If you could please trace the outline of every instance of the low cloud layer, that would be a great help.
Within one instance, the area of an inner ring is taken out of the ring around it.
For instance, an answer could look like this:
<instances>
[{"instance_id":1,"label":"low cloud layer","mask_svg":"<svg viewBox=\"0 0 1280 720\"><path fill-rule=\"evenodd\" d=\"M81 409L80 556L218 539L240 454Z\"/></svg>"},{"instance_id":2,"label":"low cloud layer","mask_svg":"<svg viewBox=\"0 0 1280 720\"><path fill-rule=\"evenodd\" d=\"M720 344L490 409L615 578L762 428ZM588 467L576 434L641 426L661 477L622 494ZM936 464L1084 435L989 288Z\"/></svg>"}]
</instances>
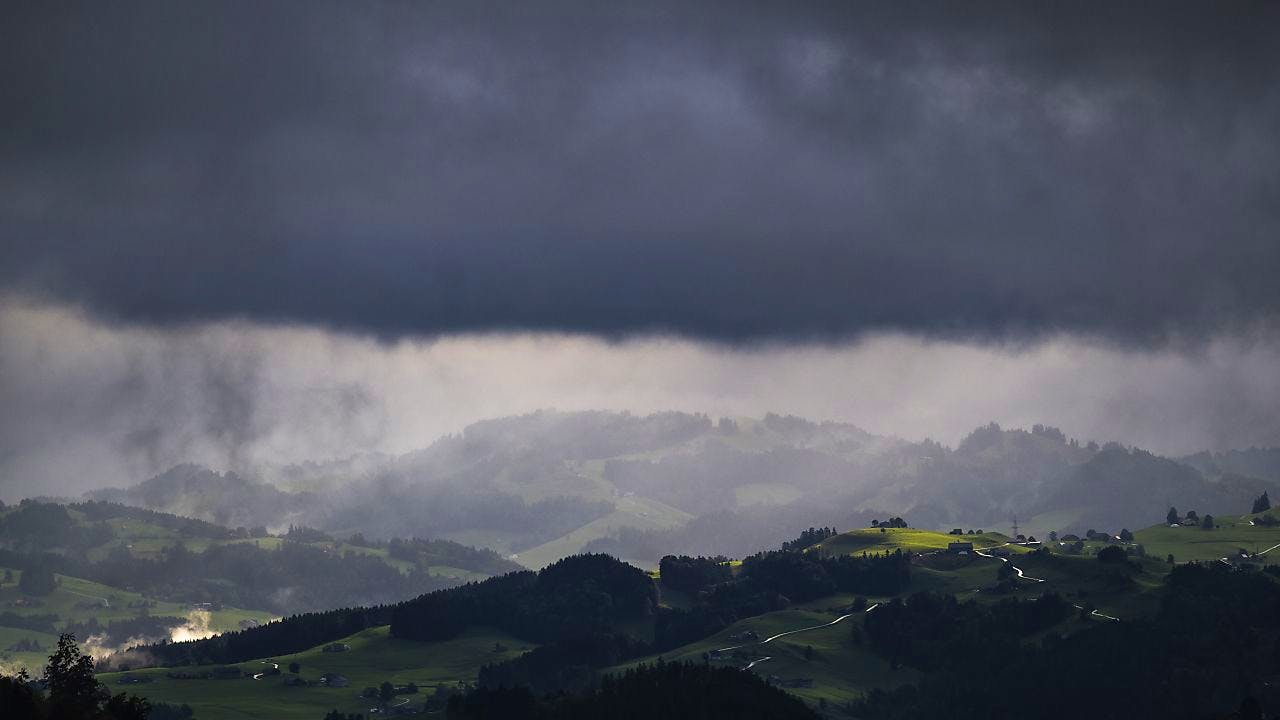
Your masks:
<instances>
[{"instance_id":1,"label":"low cloud layer","mask_svg":"<svg viewBox=\"0 0 1280 720\"><path fill-rule=\"evenodd\" d=\"M1048 422L1081 439L1115 440L1169 453L1280 443L1280 333L1212 339L1194 353L1119 349L1064 336L1029 345L1008 346L925 340L901 335L881 335L846 344L756 346L749 349L652 336L613 343L586 336L546 334L489 334L391 343L314 328L265 326L242 322L192 325L175 330L109 326L70 308L7 302L0 307L0 497L9 499L37 493L65 493L137 481L178 462L197 461L218 468L249 470L262 465L339 458L362 452L400 453L420 447L475 420L545 408L650 411L674 409L720 415L759 415L769 411L853 422L873 432L954 444L975 426L993 420L1012 427Z\"/></svg>"},{"instance_id":2,"label":"low cloud layer","mask_svg":"<svg viewBox=\"0 0 1280 720\"><path fill-rule=\"evenodd\" d=\"M1280 309L1280 146L1274 136L1280 124L1280 5L1273 3L919 3L877 3L485 3L10 3L0 17L0 289L90 308L96 316L164 327L223 320L306 324L390 338L454 333L571 332L616 338L656 333L743 343L779 339L837 342L883 332L1004 342L1085 335L1136 347L1162 347L1171 339L1204 341L1274 319ZM228 357L208 378L256 372ZM326 402L361 405L339 382ZM497 340L448 341L431 352Z\"/></svg>"}]
</instances>

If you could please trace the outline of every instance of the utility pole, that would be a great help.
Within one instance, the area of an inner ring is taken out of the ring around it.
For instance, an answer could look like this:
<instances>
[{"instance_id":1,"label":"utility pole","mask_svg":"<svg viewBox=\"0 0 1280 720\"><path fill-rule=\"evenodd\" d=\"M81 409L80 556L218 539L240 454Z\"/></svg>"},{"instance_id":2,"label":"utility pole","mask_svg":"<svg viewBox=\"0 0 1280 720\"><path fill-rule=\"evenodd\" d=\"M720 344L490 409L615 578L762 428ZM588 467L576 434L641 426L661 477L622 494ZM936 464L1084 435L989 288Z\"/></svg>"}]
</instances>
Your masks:
<instances>
[{"instance_id":1,"label":"utility pole","mask_svg":"<svg viewBox=\"0 0 1280 720\"><path fill-rule=\"evenodd\" d=\"M1018 536L1019 526L1017 521L1016 512L1013 517L1013 522L1012 527L1015 540Z\"/></svg>"}]
</instances>

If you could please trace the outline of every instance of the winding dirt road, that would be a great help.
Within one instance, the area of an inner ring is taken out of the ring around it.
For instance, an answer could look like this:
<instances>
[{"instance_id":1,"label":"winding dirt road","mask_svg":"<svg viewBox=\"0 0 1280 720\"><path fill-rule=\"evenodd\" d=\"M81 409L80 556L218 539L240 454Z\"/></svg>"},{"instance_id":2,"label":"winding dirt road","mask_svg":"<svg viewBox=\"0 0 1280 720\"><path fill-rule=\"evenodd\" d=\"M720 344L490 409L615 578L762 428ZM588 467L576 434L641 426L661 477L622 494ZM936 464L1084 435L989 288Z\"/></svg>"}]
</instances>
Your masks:
<instances>
[{"instance_id":1,"label":"winding dirt road","mask_svg":"<svg viewBox=\"0 0 1280 720\"><path fill-rule=\"evenodd\" d=\"M1012 568L1020 579L1036 582L1046 582L1043 579L1026 576L1021 569L1011 564ZM1005 563L1010 563L1009 558L995 556L975 549L975 554L991 559L998 559ZM1004 547L1013 543L1005 543L1004 545L994 547Z\"/></svg>"},{"instance_id":2,"label":"winding dirt road","mask_svg":"<svg viewBox=\"0 0 1280 720\"><path fill-rule=\"evenodd\" d=\"M747 647L752 647L769 643L779 638L804 632L825 628L836 624L859 613L849 613L839 617L831 622L779 633L769 637L761 641L718 649L714 651L718 653L727 652ZM748 670L758 664L771 660L773 656L765 656L751 661L743 669ZM877 607L880 603L875 603L863 610L863 614L869 613Z\"/></svg>"},{"instance_id":3,"label":"winding dirt road","mask_svg":"<svg viewBox=\"0 0 1280 720\"><path fill-rule=\"evenodd\" d=\"M1011 564L1010 565L1020 579L1038 582L1046 582L1046 580L1025 575L1021 569ZM1097 610L1093 610L1090 615L1103 619L1111 621L1120 621L1119 618L1101 613ZM998 559L1005 563L1010 563L1009 558L999 557L985 553L976 549L974 552L982 557ZM1083 610L1084 608L1079 605L1073 605L1073 607ZM1268 549L1268 551L1276 547L1280 547L1280 543L1276 546ZM1014 543L1007 543L1004 545L1009 545ZM1003 545L995 547L1005 547ZM1223 562L1227 561L1224 557Z\"/></svg>"}]
</instances>

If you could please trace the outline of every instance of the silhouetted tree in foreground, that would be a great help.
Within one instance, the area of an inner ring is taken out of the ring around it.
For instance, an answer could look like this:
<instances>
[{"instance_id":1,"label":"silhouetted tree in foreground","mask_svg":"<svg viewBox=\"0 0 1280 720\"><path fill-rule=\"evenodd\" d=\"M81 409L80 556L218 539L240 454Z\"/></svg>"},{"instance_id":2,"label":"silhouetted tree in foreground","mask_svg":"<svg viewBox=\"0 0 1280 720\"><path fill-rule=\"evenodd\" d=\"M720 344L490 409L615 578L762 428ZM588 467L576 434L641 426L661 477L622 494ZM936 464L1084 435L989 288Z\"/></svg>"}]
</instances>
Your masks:
<instances>
[{"instance_id":1,"label":"silhouetted tree in foreground","mask_svg":"<svg viewBox=\"0 0 1280 720\"><path fill-rule=\"evenodd\" d=\"M47 696L34 687L24 670L14 677L0 677L0 707L4 712L4 717L14 720L145 720L150 716L151 706L149 702L140 698L123 694L111 695L108 689L96 680L92 658L82 653L76 643L73 635L64 633L60 636L57 648L51 656L44 672L44 680L48 690Z\"/></svg>"}]
</instances>

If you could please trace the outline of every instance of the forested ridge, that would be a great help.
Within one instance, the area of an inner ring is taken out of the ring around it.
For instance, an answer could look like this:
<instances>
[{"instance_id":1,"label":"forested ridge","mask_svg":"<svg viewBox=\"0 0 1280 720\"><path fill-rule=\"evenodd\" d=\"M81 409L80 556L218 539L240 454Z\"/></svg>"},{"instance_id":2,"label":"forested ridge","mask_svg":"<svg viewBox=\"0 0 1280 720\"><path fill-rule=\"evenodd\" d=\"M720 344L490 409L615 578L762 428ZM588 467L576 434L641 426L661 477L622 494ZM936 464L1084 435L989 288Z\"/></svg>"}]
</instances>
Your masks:
<instances>
[{"instance_id":1,"label":"forested ridge","mask_svg":"<svg viewBox=\"0 0 1280 720\"><path fill-rule=\"evenodd\" d=\"M0 515L0 564L36 575L51 572L82 578L114 587L129 587L151 598L181 602L205 602L288 614L364 604L375 605L394 602L436 589L454 586L458 581L432 571L440 566L478 573L499 574L520 567L487 549L479 549L440 539L396 538L383 542L366 540L358 534L343 542L312 528L294 526L263 548L255 542L270 537L265 529L226 528L203 521L99 501L68 505L26 501ZM153 532L172 531L158 551L146 556L133 552L108 521L135 523ZM388 558L411 565L405 573Z\"/></svg>"},{"instance_id":2,"label":"forested ridge","mask_svg":"<svg viewBox=\"0 0 1280 720\"><path fill-rule=\"evenodd\" d=\"M877 651L904 663L929 671L920 682L892 691L876 690L849 707L854 716L874 720L903 720L926 717L975 718L1015 718L1031 713L1043 718L1262 718L1262 708L1280 708L1280 690L1273 681L1280 673L1280 571L1239 569L1220 563L1191 563L1173 568L1166 580L1161 608L1155 618L1096 623L1070 634L1049 633L1039 643L1014 642L1015 635L1033 631L1062 611L1061 600L1049 599L985 609L930 595L915 596L867 615L866 632ZM999 682L984 682L980 676L999 678Z\"/></svg>"}]
</instances>

